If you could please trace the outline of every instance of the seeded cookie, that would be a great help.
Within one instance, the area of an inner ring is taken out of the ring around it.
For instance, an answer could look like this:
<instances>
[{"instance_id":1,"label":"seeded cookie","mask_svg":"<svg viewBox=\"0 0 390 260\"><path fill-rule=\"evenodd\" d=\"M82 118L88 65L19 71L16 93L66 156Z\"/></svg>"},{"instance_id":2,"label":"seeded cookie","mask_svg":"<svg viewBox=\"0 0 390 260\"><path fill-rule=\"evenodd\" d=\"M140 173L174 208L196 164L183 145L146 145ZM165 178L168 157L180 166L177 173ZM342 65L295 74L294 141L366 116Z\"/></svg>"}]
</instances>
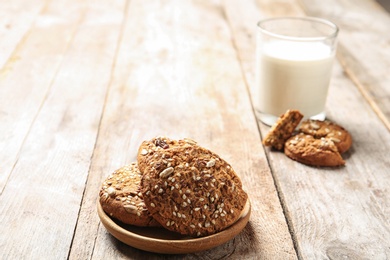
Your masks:
<instances>
[{"instance_id":1,"label":"seeded cookie","mask_svg":"<svg viewBox=\"0 0 390 260\"><path fill-rule=\"evenodd\" d=\"M317 139L324 138L330 139L336 146L339 152L342 153L346 152L350 148L352 143L352 139L350 133L342 127L334 123L327 120L326 121L312 120L306 120L299 126L299 131L312 136Z\"/></svg>"},{"instance_id":2,"label":"seeded cookie","mask_svg":"<svg viewBox=\"0 0 390 260\"><path fill-rule=\"evenodd\" d=\"M138 150L137 159L138 165L141 171L144 172L148 164L153 161L155 156L159 156L155 152L162 152L167 149L177 148L191 146L196 145L196 141L188 138L185 138L181 140L174 140L163 136L159 136L161 137L156 137L150 140L142 142Z\"/></svg>"},{"instance_id":3,"label":"seeded cookie","mask_svg":"<svg viewBox=\"0 0 390 260\"><path fill-rule=\"evenodd\" d=\"M273 125L263 141L264 146L270 146L278 150L283 150L284 145L287 139L290 138L295 129L303 117L303 115L297 110L288 110L282 115L278 118L277 122Z\"/></svg>"},{"instance_id":4,"label":"seeded cookie","mask_svg":"<svg viewBox=\"0 0 390 260\"><path fill-rule=\"evenodd\" d=\"M229 164L214 153L197 145L185 145L181 147L172 147L157 151L145 169L141 182L142 190L146 206L154 218L167 229L189 236L206 236L221 231L235 222L239 217L246 203L247 195L243 190L241 181Z\"/></svg>"},{"instance_id":5,"label":"seeded cookie","mask_svg":"<svg viewBox=\"0 0 390 260\"><path fill-rule=\"evenodd\" d=\"M124 223L139 226L160 226L160 224L153 219L145 206L140 189L141 173L138 168L136 163L132 163L117 170L104 181L99 192L101 206L106 213L112 217L118 219Z\"/></svg>"},{"instance_id":6,"label":"seeded cookie","mask_svg":"<svg viewBox=\"0 0 390 260\"><path fill-rule=\"evenodd\" d=\"M323 137L319 139L314 138L312 135L307 135L303 133L299 133L298 135L292 137L287 140L285 146L284 151L287 156L292 159L305 164L313 166L341 166L345 164L345 162L341 156L334 142L327 138Z\"/></svg>"}]
</instances>

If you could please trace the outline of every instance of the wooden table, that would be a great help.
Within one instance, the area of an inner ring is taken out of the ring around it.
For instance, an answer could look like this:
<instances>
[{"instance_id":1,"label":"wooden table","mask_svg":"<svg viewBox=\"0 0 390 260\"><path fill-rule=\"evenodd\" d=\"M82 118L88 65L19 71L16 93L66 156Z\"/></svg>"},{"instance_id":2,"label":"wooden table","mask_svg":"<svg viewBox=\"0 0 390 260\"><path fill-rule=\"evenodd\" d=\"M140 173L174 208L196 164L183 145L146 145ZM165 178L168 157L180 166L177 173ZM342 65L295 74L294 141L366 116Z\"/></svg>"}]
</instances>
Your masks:
<instances>
[{"instance_id":1,"label":"wooden table","mask_svg":"<svg viewBox=\"0 0 390 260\"><path fill-rule=\"evenodd\" d=\"M0 8L0 259L9 259L297 259L390 259L390 15L372 0L303 0L193 1L58 0L1 0ZM136 159L136 151L141 141L163 134L175 138L190 137L219 154L231 163L240 176L252 202L252 215L247 227L233 240L212 250L195 254L170 256L153 254L132 248L113 238L101 224L96 212L96 203L101 182L114 170ZM354 141L351 150L344 156L347 166L333 169L309 167L290 160L282 153L263 147L260 141L270 128L256 121L251 102L251 90L254 84L254 62L256 22L264 17L309 15L327 18L338 24L341 29L338 50L338 61L335 65L326 110L329 119L341 124L351 132Z\"/></svg>"}]
</instances>

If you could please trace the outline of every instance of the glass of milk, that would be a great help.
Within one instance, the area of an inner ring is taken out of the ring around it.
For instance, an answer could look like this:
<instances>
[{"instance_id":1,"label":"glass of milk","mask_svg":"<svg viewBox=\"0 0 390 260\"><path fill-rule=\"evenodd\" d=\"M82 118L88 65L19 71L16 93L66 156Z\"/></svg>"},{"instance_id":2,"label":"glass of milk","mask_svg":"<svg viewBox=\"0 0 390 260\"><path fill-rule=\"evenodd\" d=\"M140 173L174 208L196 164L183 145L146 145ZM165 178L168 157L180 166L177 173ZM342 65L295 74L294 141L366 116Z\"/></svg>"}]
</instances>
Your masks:
<instances>
[{"instance_id":1,"label":"glass of milk","mask_svg":"<svg viewBox=\"0 0 390 260\"><path fill-rule=\"evenodd\" d=\"M258 23L256 63L256 84L253 90L253 101L257 115L262 122L268 125L274 124L279 116L289 109L297 109L307 118L325 120L325 105L331 74L333 60L335 55L338 31L338 26L326 20L312 17L285 17L263 20Z\"/></svg>"}]
</instances>

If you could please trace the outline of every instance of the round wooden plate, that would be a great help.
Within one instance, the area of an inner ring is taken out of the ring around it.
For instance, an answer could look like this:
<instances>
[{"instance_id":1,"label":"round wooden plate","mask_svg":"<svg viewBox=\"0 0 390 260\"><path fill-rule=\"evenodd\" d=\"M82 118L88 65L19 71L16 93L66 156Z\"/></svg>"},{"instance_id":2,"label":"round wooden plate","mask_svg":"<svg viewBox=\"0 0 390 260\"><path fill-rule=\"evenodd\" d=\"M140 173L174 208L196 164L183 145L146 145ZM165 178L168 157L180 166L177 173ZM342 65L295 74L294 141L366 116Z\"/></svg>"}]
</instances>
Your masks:
<instances>
[{"instance_id":1,"label":"round wooden plate","mask_svg":"<svg viewBox=\"0 0 390 260\"><path fill-rule=\"evenodd\" d=\"M116 238L126 244L145 251L167 254L181 254L192 253L206 250L220 245L230 240L240 233L249 221L251 210L251 205L248 199L240 217L233 225L222 231L209 236L197 238L193 238L169 231L163 228L149 227L138 227L121 223L121 222L111 219L103 210L98 200L97 203L97 210L101 221L106 229Z\"/></svg>"}]
</instances>

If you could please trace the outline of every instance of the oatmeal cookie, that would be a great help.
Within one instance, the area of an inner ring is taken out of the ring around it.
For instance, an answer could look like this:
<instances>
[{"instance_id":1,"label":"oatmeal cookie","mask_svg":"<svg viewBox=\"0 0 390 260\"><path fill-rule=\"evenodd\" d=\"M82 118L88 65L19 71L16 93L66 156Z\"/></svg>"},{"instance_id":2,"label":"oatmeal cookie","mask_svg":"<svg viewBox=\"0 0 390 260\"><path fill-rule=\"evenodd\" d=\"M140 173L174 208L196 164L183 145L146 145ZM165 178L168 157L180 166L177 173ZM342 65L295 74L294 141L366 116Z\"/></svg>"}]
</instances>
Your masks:
<instances>
[{"instance_id":1,"label":"oatmeal cookie","mask_svg":"<svg viewBox=\"0 0 390 260\"><path fill-rule=\"evenodd\" d=\"M195 144L158 149L147 165L141 181L142 192L146 206L154 218L167 229L186 235L197 237L209 235L220 231L233 224L239 217L247 201L247 194L242 188L242 183L231 166L216 154Z\"/></svg>"},{"instance_id":2,"label":"oatmeal cookie","mask_svg":"<svg viewBox=\"0 0 390 260\"><path fill-rule=\"evenodd\" d=\"M287 110L284 114L280 116L276 123L272 126L270 130L264 139L262 143L266 146L270 146L278 150L283 150L284 145L287 139L290 138L295 129L303 117L303 115L297 110Z\"/></svg>"},{"instance_id":3,"label":"oatmeal cookie","mask_svg":"<svg viewBox=\"0 0 390 260\"><path fill-rule=\"evenodd\" d=\"M345 162L341 156L335 144L331 139L322 137L317 139L311 135L308 135L303 133L299 133L298 135L292 137L287 140L285 146L284 151L287 156L292 159L305 164L313 166L341 166L345 164Z\"/></svg>"},{"instance_id":4,"label":"oatmeal cookie","mask_svg":"<svg viewBox=\"0 0 390 260\"><path fill-rule=\"evenodd\" d=\"M143 141L138 150L137 156L137 160L139 168L140 168L141 172L144 172L148 164L154 160L154 156L159 156L155 154L159 152L164 152L164 150L169 149L189 146L196 145L196 141L188 138L185 138L181 140L174 140L164 136L160 136L147 141Z\"/></svg>"},{"instance_id":5,"label":"oatmeal cookie","mask_svg":"<svg viewBox=\"0 0 390 260\"><path fill-rule=\"evenodd\" d=\"M299 128L300 132L310 135L317 139L326 138L332 141L336 145L338 152L343 153L347 151L351 147L352 141L351 135L342 127L334 123L327 120L326 121L312 120L306 120L302 122Z\"/></svg>"},{"instance_id":6,"label":"oatmeal cookie","mask_svg":"<svg viewBox=\"0 0 390 260\"><path fill-rule=\"evenodd\" d=\"M132 163L131 165L124 166L117 170L104 181L99 192L99 198L102 208L108 215L121 221L124 223L139 226L161 226L157 221L152 218L146 207L142 197L142 193L140 191L141 174L136 163Z\"/></svg>"}]
</instances>

